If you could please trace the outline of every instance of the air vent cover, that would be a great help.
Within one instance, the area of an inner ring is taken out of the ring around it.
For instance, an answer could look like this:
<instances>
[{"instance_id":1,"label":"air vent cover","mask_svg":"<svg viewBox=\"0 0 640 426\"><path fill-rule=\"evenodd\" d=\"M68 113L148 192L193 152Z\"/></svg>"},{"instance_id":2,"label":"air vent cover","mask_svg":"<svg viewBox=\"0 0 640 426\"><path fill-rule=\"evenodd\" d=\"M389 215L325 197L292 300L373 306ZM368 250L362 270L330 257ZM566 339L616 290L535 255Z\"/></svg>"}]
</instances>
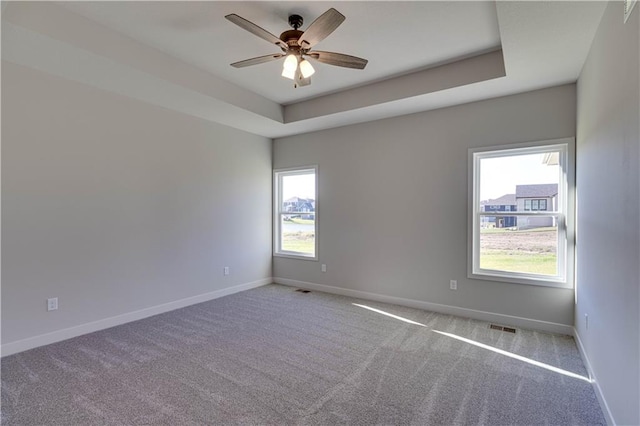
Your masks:
<instances>
[{"instance_id":1,"label":"air vent cover","mask_svg":"<svg viewBox=\"0 0 640 426\"><path fill-rule=\"evenodd\" d=\"M490 324L489 328L495 330L497 330L515 334L516 333L516 329L511 327L503 326L494 324Z\"/></svg>"}]
</instances>

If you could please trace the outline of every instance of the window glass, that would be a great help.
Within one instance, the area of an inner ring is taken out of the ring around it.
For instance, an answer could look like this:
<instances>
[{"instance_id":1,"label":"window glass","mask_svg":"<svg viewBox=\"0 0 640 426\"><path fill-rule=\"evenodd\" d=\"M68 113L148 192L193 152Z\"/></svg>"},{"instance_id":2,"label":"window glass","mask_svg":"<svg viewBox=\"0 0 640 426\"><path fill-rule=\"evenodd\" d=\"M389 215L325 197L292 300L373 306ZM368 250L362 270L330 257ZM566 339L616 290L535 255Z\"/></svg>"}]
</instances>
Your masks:
<instances>
[{"instance_id":1,"label":"window glass","mask_svg":"<svg viewBox=\"0 0 640 426\"><path fill-rule=\"evenodd\" d=\"M568 144L541 145L518 148L512 147L470 151L473 181L470 185L472 203L471 210L471 238L469 275L473 278L493 279L531 284L570 286L568 279L570 272L568 266L572 261L573 250L568 244L567 224L568 192L567 170ZM488 200L515 198L515 204L508 217L492 221L491 214L478 207ZM549 202L558 207L556 211L546 210Z\"/></svg>"},{"instance_id":2,"label":"window glass","mask_svg":"<svg viewBox=\"0 0 640 426\"><path fill-rule=\"evenodd\" d=\"M539 200L532 200L531 205L531 209L532 211L536 211L539 210Z\"/></svg>"},{"instance_id":3,"label":"window glass","mask_svg":"<svg viewBox=\"0 0 640 426\"><path fill-rule=\"evenodd\" d=\"M317 199L316 180L317 168L309 168L274 171L274 192L276 199L274 203L276 207L274 229L275 236L274 241L274 249L275 255L316 259L317 245Z\"/></svg>"},{"instance_id":4,"label":"window glass","mask_svg":"<svg viewBox=\"0 0 640 426\"><path fill-rule=\"evenodd\" d=\"M480 232L480 269L536 274L548 276L554 276L558 274L558 240L557 227L552 226L554 217L526 216L518 216L515 230L505 230L497 228Z\"/></svg>"}]
</instances>

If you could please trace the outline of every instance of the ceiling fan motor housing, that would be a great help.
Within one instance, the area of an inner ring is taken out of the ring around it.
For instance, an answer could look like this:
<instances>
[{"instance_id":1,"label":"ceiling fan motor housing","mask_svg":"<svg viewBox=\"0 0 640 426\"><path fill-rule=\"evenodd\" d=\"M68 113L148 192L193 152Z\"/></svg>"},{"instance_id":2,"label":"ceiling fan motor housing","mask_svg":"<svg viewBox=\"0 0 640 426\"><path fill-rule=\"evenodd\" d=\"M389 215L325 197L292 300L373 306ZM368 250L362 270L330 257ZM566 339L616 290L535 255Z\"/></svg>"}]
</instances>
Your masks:
<instances>
[{"instance_id":1,"label":"ceiling fan motor housing","mask_svg":"<svg viewBox=\"0 0 640 426\"><path fill-rule=\"evenodd\" d=\"M289 23L293 30L289 30L285 31L281 34L279 38L287 44L289 48L297 51L299 46L298 41L300 37L304 32L298 29L302 26L303 22L302 16L295 14L291 14L288 19Z\"/></svg>"},{"instance_id":2,"label":"ceiling fan motor housing","mask_svg":"<svg viewBox=\"0 0 640 426\"><path fill-rule=\"evenodd\" d=\"M293 30L289 30L285 31L281 34L279 38L286 43L290 48L294 48L299 46L298 41L304 32L300 30L295 29Z\"/></svg>"}]
</instances>

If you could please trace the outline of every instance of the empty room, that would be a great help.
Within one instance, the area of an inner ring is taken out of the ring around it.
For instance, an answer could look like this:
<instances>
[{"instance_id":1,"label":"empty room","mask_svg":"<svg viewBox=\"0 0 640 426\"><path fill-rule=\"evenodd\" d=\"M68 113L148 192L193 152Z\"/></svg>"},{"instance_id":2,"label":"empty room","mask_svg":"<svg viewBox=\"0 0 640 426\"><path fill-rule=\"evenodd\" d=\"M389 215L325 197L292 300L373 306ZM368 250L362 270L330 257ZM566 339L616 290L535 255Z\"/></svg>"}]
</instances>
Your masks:
<instances>
[{"instance_id":1,"label":"empty room","mask_svg":"<svg viewBox=\"0 0 640 426\"><path fill-rule=\"evenodd\" d=\"M640 9L635 0L587 1L142 1L42 2L1 1L1 423L9 425L469 425L640 425Z\"/></svg>"}]
</instances>

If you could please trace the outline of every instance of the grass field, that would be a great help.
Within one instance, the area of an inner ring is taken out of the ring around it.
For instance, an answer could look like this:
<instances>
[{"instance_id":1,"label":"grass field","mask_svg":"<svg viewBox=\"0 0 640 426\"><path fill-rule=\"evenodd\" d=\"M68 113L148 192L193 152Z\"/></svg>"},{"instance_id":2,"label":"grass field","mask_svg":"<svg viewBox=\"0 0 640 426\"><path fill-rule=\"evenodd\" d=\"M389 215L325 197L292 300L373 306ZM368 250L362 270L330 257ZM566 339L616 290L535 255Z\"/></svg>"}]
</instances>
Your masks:
<instances>
[{"instance_id":1,"label":"grass field","mask_svg":"<svg viewBox=\"0 0 640 426\"><path fill-rule=\"evenodd\" d=\"M315 237L312 233L308 233L296 232L294 233L284 233L282 243L282 250L291 251L309 254L313 254L315 247Z\"/></svg>"},{"instance_id":2,"label":"grass field","mask_svg":"<svg viewBox=\"0 0 640 426\"><path fill-rule=\"evenodd\" d=\"M481 231L480 240L480 268L516 272L532 273L546 275L555 275L557 271L557 229L552 227L518 231L503 229L489 229Z\"/></svg>"},{"instance_id":3,"label":"grass field","mask_svg":"<svg viewBox=\"0 0 640 426\"><path fill-rule=\"evenodd\" d=\"M557 256L554 254L532 253L517 253L494 250L481 251L480 264L481 269L489 269L513 272L519 272L540 274L547 275L555 275L557 272Z\"/></svg>"}]
</instances>

